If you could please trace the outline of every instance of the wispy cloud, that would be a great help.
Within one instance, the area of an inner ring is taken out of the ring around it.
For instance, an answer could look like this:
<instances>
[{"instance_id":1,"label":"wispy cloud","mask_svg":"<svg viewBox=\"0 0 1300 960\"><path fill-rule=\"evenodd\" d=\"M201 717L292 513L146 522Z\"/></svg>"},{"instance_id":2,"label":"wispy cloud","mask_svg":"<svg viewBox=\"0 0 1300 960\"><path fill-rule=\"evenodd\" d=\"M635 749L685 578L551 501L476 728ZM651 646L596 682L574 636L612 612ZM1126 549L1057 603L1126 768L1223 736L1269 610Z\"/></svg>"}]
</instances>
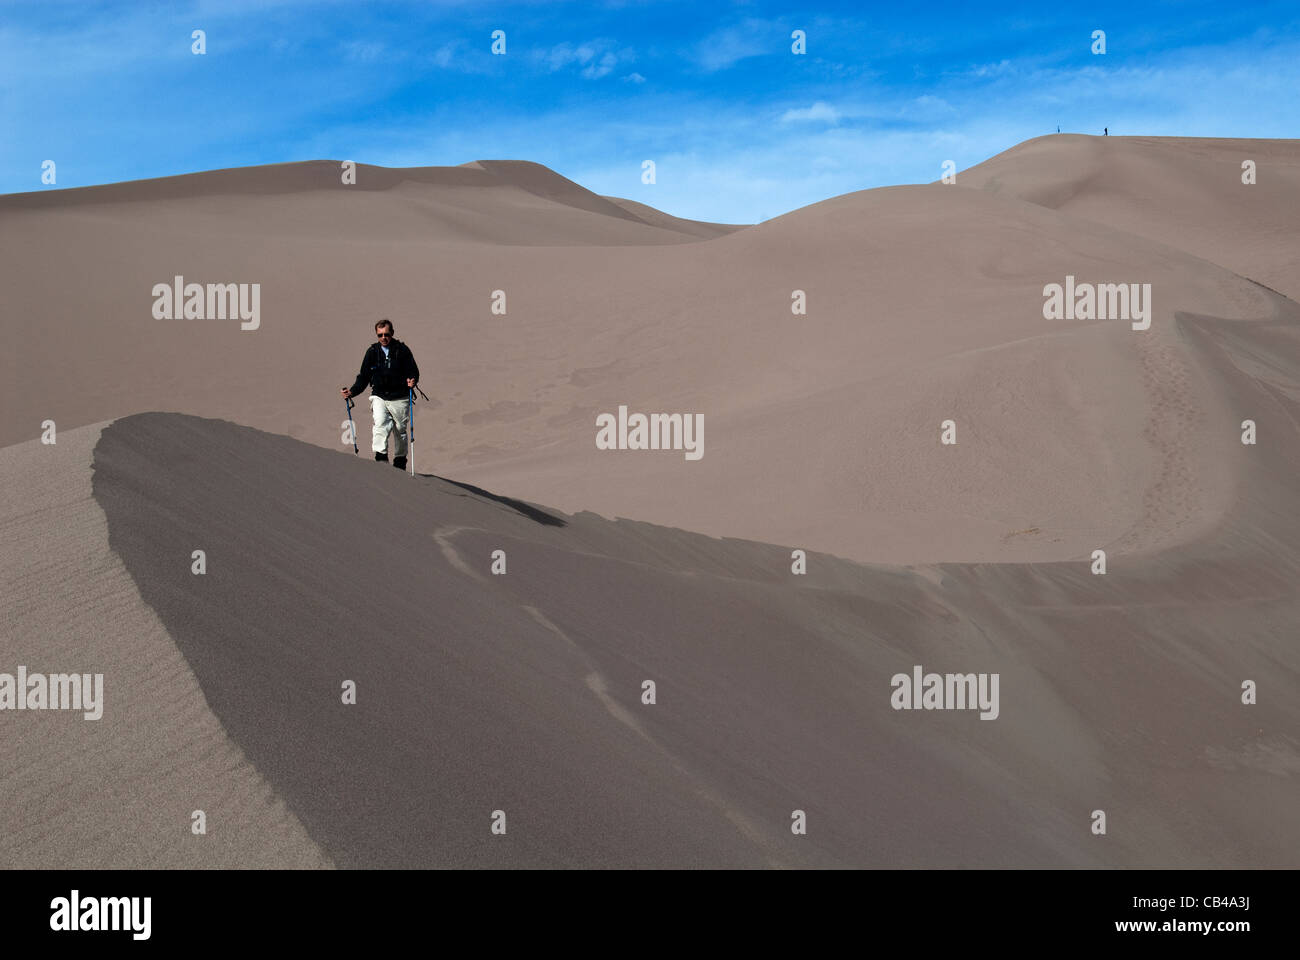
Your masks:
<instances>
[{"instance_id":1,"label":"wispy cloud","mask_svg":"<svg viewBox=\"0 0 1300 960\"><path fill-rule=\"evenodd\" d=\"M782 29L778 22L749 17L739 23L716 30L697 43L691 51L691 58L706 71L721 70L747 58L784 51L786 42Z\"/></svg>"},{"instance_id":2,"label":"wispy cloud","mask_svg":"<svg viewBox=\"0 0 1300 960\"><path fill-rule=\"evenodd\" d=\"M618 47L612 40L597 39L575 44L566 41L531 53L532 60L551 72L561 71L570 68L577 68L580 75L586 79L597 79L607 76L621 63L630 63L636 59L635 52L629 47Z\"/></svg>"},{"instance_id":3,"label":"wispy cloud","mask_svg":"<svg viewBox=\"0 0 1300 960\"><path fill-rule=\"evenodd\" d=\"M833 107L820 100L808 107L785 110L781 117L783 123L803 121L820 121L833 124L838 122L840 118L839 112Z\"/></svg>"},{"instance_id":4,"label":"wispy cloud","mask_svg":"<svg viewBox=\"0 0 1300 960\"><path fill-rule=\"evenodd\" d=\"M378 60L386 54L389 61L404 56L404 51L387 51L385 44L380 42L350 41L341 45L343 57L348 60L363 63L370 63Z\"/></svg>"},{"instance_id":5,"label":"wispy cloud","mask_svg":"<svg viewBox=\"0 0 1300 960\"><path fill-rule=\"evenodd\" d=\"M1005 59L993 63L980 64L972 67L966 71L969 76L979 78L1000 77L1013 75L1019 70L1018 66Z\"/></svg>"}]
</instances>

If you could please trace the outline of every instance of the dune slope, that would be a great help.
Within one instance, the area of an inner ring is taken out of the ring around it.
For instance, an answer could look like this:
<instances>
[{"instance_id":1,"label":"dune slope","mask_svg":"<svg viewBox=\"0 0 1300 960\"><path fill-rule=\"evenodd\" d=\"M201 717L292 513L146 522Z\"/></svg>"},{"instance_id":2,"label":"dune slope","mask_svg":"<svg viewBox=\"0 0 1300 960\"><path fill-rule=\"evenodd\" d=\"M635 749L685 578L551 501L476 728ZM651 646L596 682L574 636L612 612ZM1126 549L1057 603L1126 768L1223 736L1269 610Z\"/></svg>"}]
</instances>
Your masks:
<instances>
[{"instance_id":1,"label":"dune slope","mask_svg":"<svg viewBox=\"0 0 1300 960\"><path fill-rule=\"evenodd\" d=\"M1295 213L1300 195L1300 141L1288 140L1054 135L1029 140L957 175L957 185L1019 198L1180 248L1266 285L1294 299L1300 298L1300 226ZM1246 163L1252 164L1253 183L1244 183Z\"/></svg>"},{"instance_id":2,"label":"dune slope","mask_svg":"<svg viewBox=\"0 0 1300 960\"><path fill-rule=\"evenodd\" d=\"M30 439L48 417L64 428L150 410L173 410L238 422L338 450L344 446L339 388L354 376L375 318L390 316L419 359L432 403L418 408L420 467L569 511L588 510L722 535L791 543L871 562L1034 561L1084 558L1097 548L1130 553L1188 541L1220 522L1242 478L1233 457L1239 421L1177 321L1181 313L1252 324L1288 309L1278 295L1229 269L1285 290L1274 274L1206 262L1216 249L1171 246L1175 225L1148 236L1072 208L1065 197L1089 195L1129 176L1124 146L1067 137L1048 145L1076 159L1037 170L1038 140L1000 159L997 191L935 185L859 191L710 239L628 202L598 197L536 165L491 162L422 171L359 171L384 187L347 193L329 162L194 175L222 188L151 199L142 186L118 185L115 202L0 199L0 256L7 291L0 327L11 344L12 416L0 424L0 444ZM1127 320L1044 320L1042 289L1065 280L1151 283L1152 329L1133 332ZM631 412L702 414L705 454L596 450L596 417L626 405ZM192 282L260 282L261 313L256 331L226 319L154 319L152 289L180 274ZM1208 219L1234 249L1259 233L1252 216L1216 217L1227 202L1193 203L1206 175L1194 155L1181 166L1175 144L1165 207ZM1280 160L1270 160L1269 203L1296 198ZM1269 149L1290 165L1297 148L1280 140ZM943 421L955 422L957 445L939 444ZM791 313L796 290L806 295L807 313Z\"/></svg>"},{"instance_id":3,"label":"dune slope","mask_svg":"<svg viewBox=\"0 0 1300 960\"><path fill-rule=\"evenodd\" d=\"M99 718L88 721L84 711L0 711L0 869L214 868L311 868L331 865L291 811L230 738L163 623L141 597L119 556L110 549L108 521L92 495L92 456L104 424L58 432L54 445L33 441L0 449L0 524L5 546L0 562L0 674L87 674L104 676ZM196 810L207 832L194 833Z\"/></svg>"},{"instance_id":4,"label":"dune slope","mask_svg":"<svg viewBox=\"0 0 1300 960\"><path fill-rule=\"evenodd\" d=\"M1221 529L1179 549L1114 560L1103 577L1085 562L881 567L811 553L806 575L791 574L791 547L712 537L586 513L570 516L427 475L414 479L390 468L229 423L161 413L132 416L109 425L95 449L94 494L108 519L109 542L185 657L222 724L333 861L342 866L1291 866L1300 847L1300 813L1293 801L1300 764L1300 654L1295 645L1298 526L1290 479L1300 467L1300 340L1293 317L1235 323L1185 314L1177 322L1239 414L1254 414L1266 441L1238 450L1242 478ZM1000 708L995 720L967 711L895 711L889 706L892 675L927 670L1000 674ZM191 550L206 550L207 575L190 573ZM1242 681L1258 683L1258 704L1241 703ZM1089 830L1096 809L1109 818L1104 838ZM807 814L807 836L791 833L793 811ZM346 682L355 682L356 704L342 702ZM507 833L490 832L501 810Z\"/></svg>"}]
</instances>

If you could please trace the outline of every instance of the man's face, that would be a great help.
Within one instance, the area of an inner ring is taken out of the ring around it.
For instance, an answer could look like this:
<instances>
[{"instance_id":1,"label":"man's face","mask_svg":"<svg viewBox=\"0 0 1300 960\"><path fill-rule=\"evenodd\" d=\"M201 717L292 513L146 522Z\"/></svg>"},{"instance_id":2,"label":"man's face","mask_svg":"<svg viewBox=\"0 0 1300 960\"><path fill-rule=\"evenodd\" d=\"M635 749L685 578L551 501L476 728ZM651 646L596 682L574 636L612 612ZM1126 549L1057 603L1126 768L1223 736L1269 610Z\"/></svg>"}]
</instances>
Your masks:
<instances>
[{"instance_id":1,"label":"man's face","mask_svg":"<svg viewBox=\"0 0 1300 960\"><path fill-rule=\"evenodd\" d=\"M391 343L392 337L392 328L385 326L377 328L377 335L378 341L382 346L387 346Z\"/></svg>"}]
</instances>

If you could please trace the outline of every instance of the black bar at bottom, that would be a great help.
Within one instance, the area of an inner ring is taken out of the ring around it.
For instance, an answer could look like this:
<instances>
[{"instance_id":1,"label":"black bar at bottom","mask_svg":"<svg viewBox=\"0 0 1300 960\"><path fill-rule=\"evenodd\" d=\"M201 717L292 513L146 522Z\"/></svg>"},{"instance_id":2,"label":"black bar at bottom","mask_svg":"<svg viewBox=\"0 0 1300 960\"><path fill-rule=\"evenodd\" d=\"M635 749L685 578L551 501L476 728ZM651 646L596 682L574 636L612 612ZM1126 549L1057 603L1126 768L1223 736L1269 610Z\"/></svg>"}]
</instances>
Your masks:
<instances>
[{"instance_id":1,"label":"black bar at bottom","mask_svg":"<svg viewBox=\"0 0 1300 960\"><path fill-rule=\"evenodd\" d=\"M819 947L832 938L883 947L900 939L926 951L945 944L969 947L1090 943L1185 946L1196 940L1220 948L1283 942L1294 919L1294 871L903 871L769 872L207 871L0 871L0 922L6 945L75 943L78 948L283 944L337 948L352 943L371 947L404 941L414 934L431 935L449 947L463 935L493 947L518 939L534 948L568 943L589 948L678 943L689 932L694 946L707 941Z\"/></svg>"}]
</instances>

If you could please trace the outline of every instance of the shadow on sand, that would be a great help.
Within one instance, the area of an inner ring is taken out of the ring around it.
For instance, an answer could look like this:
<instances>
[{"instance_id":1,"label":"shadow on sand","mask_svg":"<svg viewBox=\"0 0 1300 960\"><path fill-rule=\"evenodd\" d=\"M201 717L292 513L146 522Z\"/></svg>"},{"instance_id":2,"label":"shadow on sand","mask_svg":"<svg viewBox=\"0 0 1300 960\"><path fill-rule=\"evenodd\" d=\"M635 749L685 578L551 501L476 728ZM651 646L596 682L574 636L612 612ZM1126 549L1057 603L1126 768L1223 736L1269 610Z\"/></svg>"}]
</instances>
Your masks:
<instances>
[{"instance_id":1,"label":"shadow on sand","mask_svg":"<svg viewBox=\"0 0 1300 960\"><path fill-rule=\"evenodd\" d=\"M545 526L566 527L566 521L525 502L493 493L482 488L463 482L433 474L418 473L417 476L437 479L465 490L481 497L509 507L529 519Z\"/></svg>"}]
</instances>

